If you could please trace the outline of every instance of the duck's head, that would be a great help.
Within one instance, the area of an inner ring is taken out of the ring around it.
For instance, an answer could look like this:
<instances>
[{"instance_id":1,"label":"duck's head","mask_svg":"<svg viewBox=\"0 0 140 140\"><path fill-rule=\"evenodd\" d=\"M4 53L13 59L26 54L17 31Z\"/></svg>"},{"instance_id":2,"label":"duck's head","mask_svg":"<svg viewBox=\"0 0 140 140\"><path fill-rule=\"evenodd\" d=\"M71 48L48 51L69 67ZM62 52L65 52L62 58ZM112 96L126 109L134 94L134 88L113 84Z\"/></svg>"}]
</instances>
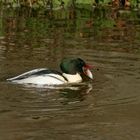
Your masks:
<instances>
[{"instance_id":1,"label":"duck's head","mask_svg":"<svg viewBox=\"0 0 140 140\"><path fill-rule=\"evenodd\" d=\"M64 59L63 59L60 65L60 67L63 73L70 74L70 75L74 75L78 73L81 75L84 75L90 78L91 79L93 79L93 76L90 70L91 68L91 66L85 63L85 61L80 58L66 58Z\"/></svg>"}]
</instances>

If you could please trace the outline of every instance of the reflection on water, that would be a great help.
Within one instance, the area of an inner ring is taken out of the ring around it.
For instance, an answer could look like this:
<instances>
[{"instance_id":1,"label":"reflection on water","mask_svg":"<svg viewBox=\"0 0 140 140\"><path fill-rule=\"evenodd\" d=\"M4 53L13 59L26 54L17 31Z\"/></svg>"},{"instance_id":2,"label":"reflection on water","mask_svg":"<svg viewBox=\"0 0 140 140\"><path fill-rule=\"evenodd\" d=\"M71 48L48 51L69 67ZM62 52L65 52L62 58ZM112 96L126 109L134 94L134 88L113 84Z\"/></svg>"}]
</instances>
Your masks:
<instances>
[{"instance_id":1,"label":"reflection on water","mask_svg":"<svg viewBox=\"0 0 140 140\"><path fill-rule=\"evenodd\" d=\"M121 21L117 21L117 25L110 28L103 26L103 28L96 23L95 24L88 19L64 20L55 20L49 21L48 19L40 18L11 17L7 16L2 16L0 20L3 24L1 25L3 30L0 34L0 117L0 138L3 140L27 139L26 140L66 139L75 140L91 140L95 139L100 140L104 139L111 140L126 139L130 140L135 139L140 139L139 129L140 129L139 121L140 115L139 111L140 99L139 91L140 89L140 61L139 48L140 42L139 38L140 30L140 26L135 22L126 21L127 23ZM94 81L85 82L78 84L63 86L38 88L36 87L30 87L8 83L5 79L12 77L26 71L37 68L48 67L59 70L59 63L63 57L68 57L71 56L76 56L81 57L94 67L93 71L94 77ZM65 26L58 26L63 24Z\"/></svg>"}]
</instances>

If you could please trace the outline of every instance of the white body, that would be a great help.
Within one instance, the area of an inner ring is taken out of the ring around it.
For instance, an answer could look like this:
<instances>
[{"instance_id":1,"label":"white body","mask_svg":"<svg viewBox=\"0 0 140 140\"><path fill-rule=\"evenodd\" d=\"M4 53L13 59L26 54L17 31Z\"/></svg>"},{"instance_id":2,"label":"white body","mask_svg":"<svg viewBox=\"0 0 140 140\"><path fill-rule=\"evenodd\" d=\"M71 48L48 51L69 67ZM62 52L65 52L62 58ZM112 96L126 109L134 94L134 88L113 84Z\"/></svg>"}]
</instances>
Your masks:
<instances>
[{"instance_id":1,"label":"white body","mask_svg":"<svg viewBox=\"0 0 140 140\"><path fill-rule=\"evenodd\" d=\"M53 77L50 76L55 76L53 75L55 74L47 74L49 75L38 76L25 78L25 79L18 80L14 80L11 82L22 84L30 84L45 85L57 85L67 83L67 82L64 78L59 76L60 75L55 75L56 76L54 77L58 77L62 80L57 79Z\"/></svg>"},{"instance_id":2,"label":"white body","mask_svg":"<svg viewBox=\"0 0 140 140\"><path fill-rule=\"evenodd\" d=\"M82 77L78 73L74 75L67 74L63 73L62 75L64 76L62 76L58 74L53 73L38 75L35 73L45 70L47 71L47 69L43 68L42 69L38 69L32 70L28 72L22 74L18 76L8 79L6 80L13 82L13 83L24 84L28 84L43 85L59 85L67 83L78 83L82 81Z\"/></svg>"}]
</instances>

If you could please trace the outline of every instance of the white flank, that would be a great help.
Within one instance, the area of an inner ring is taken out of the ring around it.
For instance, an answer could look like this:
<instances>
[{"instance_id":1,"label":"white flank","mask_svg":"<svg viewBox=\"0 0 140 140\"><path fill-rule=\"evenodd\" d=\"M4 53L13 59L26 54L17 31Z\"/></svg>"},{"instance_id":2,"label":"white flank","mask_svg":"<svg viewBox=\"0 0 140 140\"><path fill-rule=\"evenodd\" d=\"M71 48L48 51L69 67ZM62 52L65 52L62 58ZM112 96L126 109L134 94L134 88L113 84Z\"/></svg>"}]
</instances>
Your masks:
<instances>
[{"instance_id":1,"label":"white flank","mask_svg":"<svg viewBox=\"0 0 140 140\"><path fill-rule=\"evenodd\" d=\"M45 75L33 76L25 78L26 79L14 80L10 81L16 83L21 84L30 84L45 85L58 85L63 84L68 82L61 76L56 74L47 74Z\"/></svg>"}]
</instances>

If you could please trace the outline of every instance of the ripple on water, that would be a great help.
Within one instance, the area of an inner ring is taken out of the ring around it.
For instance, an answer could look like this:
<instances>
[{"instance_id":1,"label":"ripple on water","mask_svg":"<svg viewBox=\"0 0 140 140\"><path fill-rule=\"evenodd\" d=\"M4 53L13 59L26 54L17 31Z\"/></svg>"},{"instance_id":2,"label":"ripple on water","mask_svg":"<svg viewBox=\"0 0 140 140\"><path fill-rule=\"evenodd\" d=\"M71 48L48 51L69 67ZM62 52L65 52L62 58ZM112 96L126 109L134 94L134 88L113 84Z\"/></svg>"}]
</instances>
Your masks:
<instances>
[{"instance_id":1,"label":"ripple on water","mask_svg":"<svg viewBox=\"0 0 140 140\"><path fill-rule=\"evenodd\" d=\"M56 139L54 138L63 139L69 138L72 139L91 139L95 138L99 139L106 138L125 139L139 138L139 128L138 124L140 114L138 113L140 100L139 90L140 78L139 80L140 59L139 55L135 54L108 51L100 51L92 49L83 48L79 49L69 48L65 48L61 51L68 52L63 56L78 56L83 58L90 64L94 66L93 70L94 78L93 82L87 82L79 84L59 87L54 88L52 87L41 88L31 87L7 83L3 80L0 84L0 104L1 108L0 113L1 114L0 121L0 130L6 135L8 131L9 136L16 135L20 139L32 139L36 138L41 139ZM7 59L2 60L4 64L1 68L1 72L2 74L1 79L6 79L9 75L18 74L28 68L32 68L34 66L44 67L48 66L52 66L56 67L59 60L61 60L61 55L57 53L58 58L57 62L53 63L55 58L51 58L52 54L46 57L46 53L49 54L53 50L46 50L45 46L41 48L34 49L30 52L33 57L27 58L27 50L23 51L19 56L15 56L9 55ZM20 63L15 59L20 58L21 54L22 56ZM46 58L46 62L42 62L42 58ZM14 70L10 65L15 65ZM22 63L27 62L26 65Z\"/></svg>"}]
</instances>

